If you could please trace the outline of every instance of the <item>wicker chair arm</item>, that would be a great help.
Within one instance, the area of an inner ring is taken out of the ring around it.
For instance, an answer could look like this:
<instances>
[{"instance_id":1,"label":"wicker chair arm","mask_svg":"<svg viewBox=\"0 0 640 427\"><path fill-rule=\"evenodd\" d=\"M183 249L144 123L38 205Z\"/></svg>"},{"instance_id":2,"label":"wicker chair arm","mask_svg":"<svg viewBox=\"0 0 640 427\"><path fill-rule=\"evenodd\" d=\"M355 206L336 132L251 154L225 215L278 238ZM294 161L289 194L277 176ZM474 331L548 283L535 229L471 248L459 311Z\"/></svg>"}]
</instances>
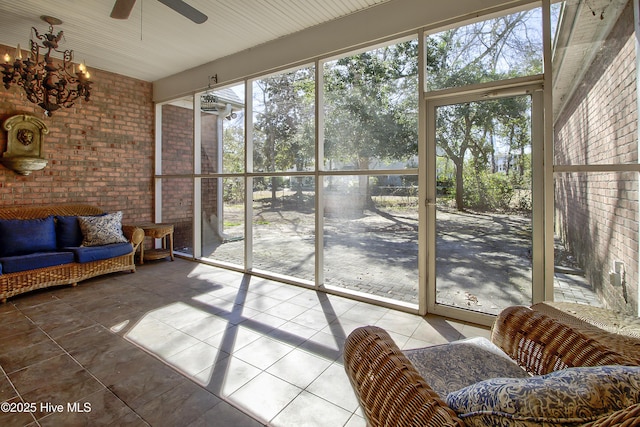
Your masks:
<instances>
[{"instance_id":1,"label":"wicker chair arm","mask_svg":"<svg viewBox=\"0 0 640 427\"><path fill-rule=\"evenodd\" d=\"M612 413L597 420L587 424L583 427L630 427L638 425L640 418L640 403Z\"/></svg>"},{"instance_id":2,"label":"wicker chair arm","mask_svg":"<svg viewBox=\"0 0 640 427\"><path fill-rule=\"evenodd\" d=\"M492 328L491 340L532 375L541 375L569 367L584 366L617 365L637 365L634 361L628 357L620 354L564 324L557 321L551 317L523 306L515 306L504 309L498 316Z\"/></svg>"},{"instance_id":3,"label":"wicker chair arm","mask_svg":"<svg viewBox=\"0 0 640 427\"><path fill-rule=\"evenodd\" d=\"M385 426L391 427L418 426L436 427L449 426L464 426L463 422L456 415L426 383L415 368L398 347L386 331L376 326L366 326L354 330L347 338L344 351L345 369L368 421L370 427Z\"/></svg>"},{"instance_id":4,"label":"wicker chair arm","mask_svg":"<svg viewBox=\"0 0 640 427\"><path fill-rule=\"evenodd\" d=\"M143 241L145 236L144 232L141 228L134 226L126 225L122 226L123 233L125 236L132 244L135 252Z\"/></svg>"}]
</instances>

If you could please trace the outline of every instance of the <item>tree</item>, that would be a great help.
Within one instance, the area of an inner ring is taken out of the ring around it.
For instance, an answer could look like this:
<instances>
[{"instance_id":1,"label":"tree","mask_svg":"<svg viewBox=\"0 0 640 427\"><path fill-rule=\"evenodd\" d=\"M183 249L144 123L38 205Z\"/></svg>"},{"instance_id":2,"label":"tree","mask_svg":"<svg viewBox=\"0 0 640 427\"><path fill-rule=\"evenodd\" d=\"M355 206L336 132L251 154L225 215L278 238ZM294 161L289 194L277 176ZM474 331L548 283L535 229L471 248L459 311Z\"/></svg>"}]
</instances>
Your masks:
<instances>
[{"instance_id":1,"label":"tree","mask_svg":"<svg viewBox=\"0 0 640 427\"><path fill-rule=\"evenodd\" d=\"M458 87L538 73L541 69L541 38L539 34L540 21L537 10L509 15L449 30L427 38L427 78L430 90ZM490 156L494 160L497 128L512 130L511 143L523 150L527 141L522 130L529 129L527 110L528 106L517 98L505 98L498 100L477 102L440 107L437 114L436 139L438 146L454 163L456 170L456 208L464 210L464 170L467 156L472 156L469 164L479 172L475 175L479 179Z\"/></svg>"},{"instance_id":2,"label":"tree","mask_svg":"<svg viewBox=\"0 0 640 427\"><path fill-rule=\"evenodd\" d=\"M256 168L266 172L284 171L294 168L298 171L304 170L314 160L314 140L315 136L314 127L314 68L305 68L280 74L254 82L254 97L256 101L255 109L258 113L254 125L254 164ZM276 200L277 180L273 176L271 185L272 189L272 199Z\"/></svg>"},{"instance_id":3,"label":"tree","mask_svg":"<svg viewBox=\"0 0 640 427\"><path fill-rule=\"evenodd\" d=\"M325 87L325 155L328 159L359 169L369 169L373 160L386 161L394 161L398 159L409 159L417 154L417 40L388 46L337 60L327 64L324 71Z\"/></svg>"},{"instance_id":4,"label":"tree","mask_svg":"<svg viewBox=\"0 0 640 427\"><path fill-rule=\"evenodd\" d=\"M387 46L327 63L324 70L324 111L325 125L324 154L331 167L366 170L374 166L374 162L408 162L417 155L417 105L418 98L417 71L417 39L394 45ZM359 174L357 200L359 206L364 207L371 202L368 176Z\"/></svg>"}]
</instances>

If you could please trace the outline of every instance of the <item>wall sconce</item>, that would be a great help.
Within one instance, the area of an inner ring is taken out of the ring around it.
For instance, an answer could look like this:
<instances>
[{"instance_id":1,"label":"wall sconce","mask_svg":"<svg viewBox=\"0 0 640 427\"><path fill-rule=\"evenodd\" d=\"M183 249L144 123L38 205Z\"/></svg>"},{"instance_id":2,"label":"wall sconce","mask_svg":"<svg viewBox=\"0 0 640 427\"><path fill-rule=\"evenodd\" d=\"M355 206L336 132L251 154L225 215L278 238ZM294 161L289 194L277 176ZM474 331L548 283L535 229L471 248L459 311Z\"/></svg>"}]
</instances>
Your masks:
<instances>
[{"instance_id":1,"label":"wall sconce","mask_svg":"<svg viewBox=\"0 0 640 427\"><path fill-rule=\"evenodd\" d=\"M8 132L7 137L7 150L0 158L0 163L6 167L21 175L29 175L31 172L43 169L47 165L48 161L43 157L43 147L44 137L49 131L45 123L41 120L33 116L25 115L17 115L9 118L3 123L3 128Z\"/></svg>"}]
</instances>

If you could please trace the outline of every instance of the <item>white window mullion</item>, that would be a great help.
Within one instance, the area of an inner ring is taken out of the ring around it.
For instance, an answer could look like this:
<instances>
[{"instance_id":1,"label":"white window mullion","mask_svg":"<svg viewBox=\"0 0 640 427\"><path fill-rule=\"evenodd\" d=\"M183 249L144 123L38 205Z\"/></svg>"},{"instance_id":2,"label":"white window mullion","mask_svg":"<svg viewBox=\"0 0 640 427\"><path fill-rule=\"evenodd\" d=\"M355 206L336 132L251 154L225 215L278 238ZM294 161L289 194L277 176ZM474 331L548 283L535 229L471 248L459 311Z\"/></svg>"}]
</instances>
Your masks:
<instances>
[{"instance_id":1,"label":"white window mullion","mask_svg":"<svg viewBox=\"0 0 640 427\"><path fill-rule=\"evenodd\" d=\"M320 61L316 61L315 72L316 81L315 90L316 99L315 106L315 121L316 127L315 150L316 155L315 170L315 263L315 285L320 287L324 282L324 202L324 178L320 173L324 168L324 105L323 76L322 69L324 64Z\"/></svg>"},{"instance_id":2,"label":"white window mullion","mask_svg":"<svg viewBox=\"0 0 640 427\"><path fill-rule=\"evenodd\" d=\"M201 111L200 96L196 94L193 99L193 112L194 116L193 121L194 126L193 131L194 138L193 167L194 174L193 179L193 258L200 258L202 254L202 178L198 177L201 173L201 166L202 162L201 155L202 150L201 131Z\"/></svg>"},{"instance_id":3,"label":"white window mullion","mask_svg":"<svg viewBox=\"0 0 640 427\"><path fill-rule=\"evenodd\" d=\"M245 84L245 246L244 263L245 270L250 270L253 266L253 225L252 221L253 217L253 178L246 174L253 173L253 90L252 81L248 80Z\"/></svg>"}]
</instances>

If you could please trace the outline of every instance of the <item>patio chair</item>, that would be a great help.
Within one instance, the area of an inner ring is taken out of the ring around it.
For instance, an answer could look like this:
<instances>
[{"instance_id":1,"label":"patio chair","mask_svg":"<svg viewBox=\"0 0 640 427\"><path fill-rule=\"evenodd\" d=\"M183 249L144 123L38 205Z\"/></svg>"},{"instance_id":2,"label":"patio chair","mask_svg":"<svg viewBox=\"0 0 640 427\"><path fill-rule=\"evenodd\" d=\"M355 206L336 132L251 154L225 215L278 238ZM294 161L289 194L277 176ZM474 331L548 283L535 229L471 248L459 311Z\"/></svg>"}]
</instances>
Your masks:
<instances>
[{"instance_id":1,"label":"patio chair","mask_svg":"<svg viewBox=\"0 0 640 427\"><path fill-rule=\"evenodd\" d=\"M616 351L541 312L518 306L505 309L497 318L492 329L491 340L478 338L401 352L386 331L373 325L356 329L346 339L344 354L345 369L370 426L456 426L471 425L530 426L539 425L631 426L640 423L640 368L634 359Z\"/></svg>"}]
</instances>

